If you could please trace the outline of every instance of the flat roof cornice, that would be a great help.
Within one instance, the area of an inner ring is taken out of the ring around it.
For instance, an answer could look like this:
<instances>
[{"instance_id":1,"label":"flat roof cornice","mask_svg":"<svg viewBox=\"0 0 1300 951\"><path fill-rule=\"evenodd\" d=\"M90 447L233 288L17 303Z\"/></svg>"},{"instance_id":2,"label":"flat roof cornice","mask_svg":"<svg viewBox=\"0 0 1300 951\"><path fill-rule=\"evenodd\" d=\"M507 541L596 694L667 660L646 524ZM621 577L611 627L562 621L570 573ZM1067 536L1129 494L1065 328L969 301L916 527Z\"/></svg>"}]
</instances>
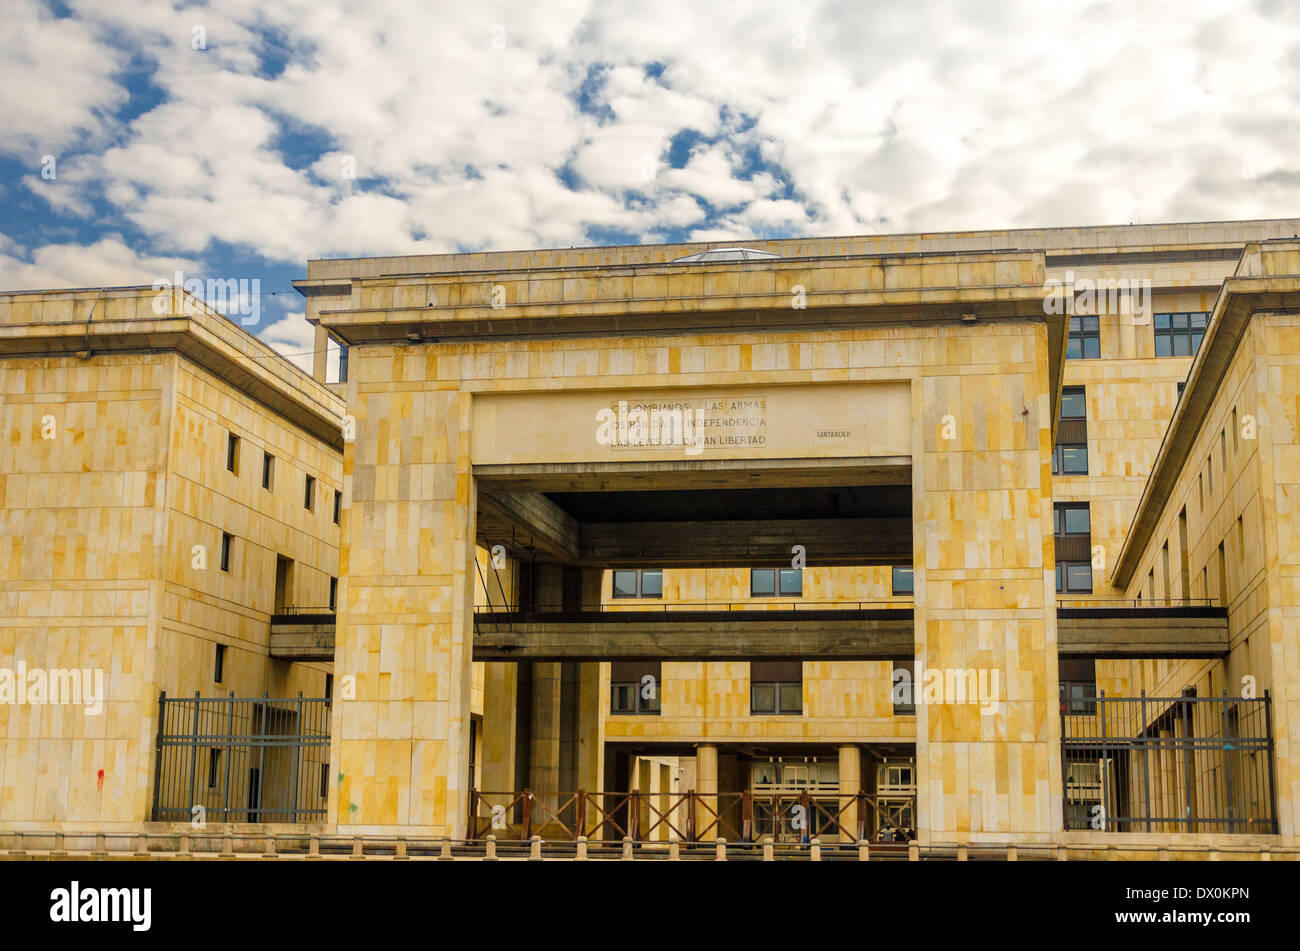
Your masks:
<instances>
[{"instance_id":1,"label":"flat roof cornice","mask_svg":"<svg viewBox=\"0 0 1300 951\"><path fill-rule=\"evenodd\" d=\"M61 355L87 356L107 352L146 352L173 350L183 354L295 424L338 449L343 447L341 428L344 404L336 394L240 327L187 292L174 292L159 314L154 309L160 292L151 287L0 292L0 356L21 357Z\"/></svg>"},{"instance_id":2,"label":"flat roof cornice","mask_svg":"<svg viewBox=\"0 0 1300 951\"><path fill-rule=\"evenodd\" d=\"M1220 290L1201 345L1191 367L1183 393L1167 429L1109 581L1121 589L1128 586L1165 511L1175 487L1247 327L1252 314L1262 311L1300 310L1300 240L1279 240L1247 244L1234 275L1226 280Z\"/></svg>"}]
</instances>

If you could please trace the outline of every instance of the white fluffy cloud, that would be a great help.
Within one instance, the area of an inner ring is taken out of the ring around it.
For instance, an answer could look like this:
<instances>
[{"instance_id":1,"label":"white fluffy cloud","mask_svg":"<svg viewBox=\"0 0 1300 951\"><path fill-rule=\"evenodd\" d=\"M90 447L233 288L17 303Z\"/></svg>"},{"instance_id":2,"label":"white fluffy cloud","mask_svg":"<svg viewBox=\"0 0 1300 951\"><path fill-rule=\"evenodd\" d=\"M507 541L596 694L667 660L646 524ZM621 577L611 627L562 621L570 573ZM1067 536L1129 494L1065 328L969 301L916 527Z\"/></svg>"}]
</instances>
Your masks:
<instances>
[{"instance_id":1,"label":"white fluffy cloud","mask_svg":"<svg viewBox=\"0 0 1300 951\"><path fill-rule=\"evenodd\" d=\"M193 273L197 268L192 260L181 257L142 254L128 246L119 237L106 237L88 245L68 244L43 245L30 254L25 254L12 240L0 238L0 287L7 289L52 289L57 288L150 285L159 280L170 280L177 271Z\"/></svg>"},{"instance_id":2,"label":"white fluffy cloud","mask_svg":"<svg viewBox=\"0 0 1300 951\"><path fill-rule=\"evenodd\" d=\"M816 234L1276 216L1300 213L1294 159L1300 139L1293 91L1300 76L1300 12L1284 1L1177 0L967 3L942 0L883 5L831 0L799 6L773 0L742 4L491 1L470 5L412 4L398 0L222 0L176 7L163 0L68 0L75 17L56 21L31 0L17 0L0 46L9 80L0 95L0 150L34 164L33 149L70 150L56 189L30 173L18 188L46 199L59 214L92 217L102 207L145 237L132 254L200 257L224 243L280 263L321 256L577 244L600 232L738 239L754 233ZM110 118L127 97L121 72L126 61L150 63L163 102L127 122ZM60 273L39 263L75 253L63 245L14 251L0 263L9 282ZM668 148L683 129L698 134L682 168L668 167ZM111 243L81 249L112 264L136 265Z\"/></svg>"}]
</instances>

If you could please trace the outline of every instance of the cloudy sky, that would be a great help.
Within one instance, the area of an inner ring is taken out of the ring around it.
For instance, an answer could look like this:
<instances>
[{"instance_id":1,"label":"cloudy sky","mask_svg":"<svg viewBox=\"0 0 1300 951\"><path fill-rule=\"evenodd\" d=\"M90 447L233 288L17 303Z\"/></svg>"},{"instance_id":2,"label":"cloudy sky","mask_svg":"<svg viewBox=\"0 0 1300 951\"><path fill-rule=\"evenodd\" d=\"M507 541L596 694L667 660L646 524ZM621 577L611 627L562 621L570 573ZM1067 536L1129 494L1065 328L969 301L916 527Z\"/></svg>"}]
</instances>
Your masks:
<instances>
[{"instance_id":1,"label":"cloudy sky","mask_svg":"<svg viewBox=\"0 0 1300 951\"><path fill-rule=\"evenodd\" d=\"M173 276L261 281L261 335L288 353L303 353L312 339L289 281L304 275L307 258L632 242L1268 217L1300 215L1300 4L1292 0L910 0L903 2L760 0L522 0L518 2L428 0L0 0L0 289L148 283Z\"/></svg>"}]
</instances>

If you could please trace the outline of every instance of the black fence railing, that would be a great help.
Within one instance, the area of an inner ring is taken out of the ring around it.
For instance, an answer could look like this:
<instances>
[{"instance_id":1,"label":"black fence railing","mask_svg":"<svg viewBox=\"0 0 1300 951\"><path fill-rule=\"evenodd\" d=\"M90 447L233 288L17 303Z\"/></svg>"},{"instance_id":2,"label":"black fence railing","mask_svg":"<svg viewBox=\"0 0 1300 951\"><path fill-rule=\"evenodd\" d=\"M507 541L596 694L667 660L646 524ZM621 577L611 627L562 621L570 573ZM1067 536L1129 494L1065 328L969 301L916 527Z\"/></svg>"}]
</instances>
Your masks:
<instances>
[{"instance_id":1,"label":"black fence railing","mask_svg":"<svg viewBox=\"0 0 1300 951\"><path fill-rule=\"evenodd\" d=\"M1180 696L1173 698L1138 697L1090 699L1070 704L1062 713L1062 764L1066 829L1131 832L1273 833L1277 831L1270 696L1258 698Z\"/></svg>"},{"instance_id":2,"label":"black fence railing","mask_svg":"<svg viewBox=\"0 0 1300 951\"><path fill-rule=\"evenodd\" d=\"M329 785L330 703L329 698L255 698L217 697L168 698L164 692L160 697L152 817L154 821L181 821L297 823L325 820Z\"/></svg>"}]
</instances>

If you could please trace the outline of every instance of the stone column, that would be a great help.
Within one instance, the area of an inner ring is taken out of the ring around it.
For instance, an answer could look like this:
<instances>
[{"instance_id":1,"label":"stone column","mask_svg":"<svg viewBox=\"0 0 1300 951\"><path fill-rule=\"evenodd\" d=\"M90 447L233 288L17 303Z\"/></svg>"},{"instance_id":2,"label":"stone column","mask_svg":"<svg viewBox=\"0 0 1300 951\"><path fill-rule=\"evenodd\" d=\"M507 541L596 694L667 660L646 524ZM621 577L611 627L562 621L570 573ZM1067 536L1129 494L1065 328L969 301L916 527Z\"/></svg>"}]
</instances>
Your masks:
<instances>
[{"instance_id":1,"label":"stone column","mask_svg":"<svg viewBox=\"0 0 1300 951\"><path fill-rule=\"evenodd\" d=\"M850 842L857 841L858 810L855 796L862 790L861 766L862 762L861 752L857 746L848 745L839 747L839 769L840 811L841 841Z\"/></svg>"},{"instance_id":2,"label":"stone column","mask_svg":"<svg viewBox=\"0 0 1300 951\"><path fill-rule=\"evenodd\" d=\"M933 351L913 392L913 451L918 836L921 842L1050 841L1062 821L1055 622L1050 457L1052 447L1046 324L1022 320L943 328L948 342ZM968 696L981 682L997 701L983 709Z\"/></svg>"},{"instance_id":3,"label":"stone column","mask_svg":"<svg viewBox=\"0 0 1300 951\"><path fill-rule=\"evenodd\" d=\"M341 777L331 802L331 816L341 833L463 836L466 822L473 620L476 490L469 463L470 397L455 390L391 392L394 365L407 364L406 347L374 346L359 360L349 384L348 407L356 422L356 438L344 446L344 492L351 496L342 547L340 575L348 580L337 621L335 677L353 679L356 699L337 702L333 715L332 759Z\"/></svg>"},{"instance_id":4,"label":"stone column","mask_svg":"<svg viewBox=\"0 0 1300 951\"><path fill-rule=\"evenodd\" d=\"M702 830L712 825L713 827L699 836L702 841L715 841L718 837L714 814L718 808L718 749L716 745L703 744L696 746L696 791L699 795L701 801L697 804L695 820L697 830Z\"/></svg>"},{"instance_id":5,"label":"stone column","mask_svg":"<svg viewBox=\"0 0 1300 951\"><path fill-rule=\"evenodd\" d=\"M484 673L482 764L480 789L495 792L512 791L515 783L517 665L513 663L486 663Z\"/></svg>"}]
</instances>

